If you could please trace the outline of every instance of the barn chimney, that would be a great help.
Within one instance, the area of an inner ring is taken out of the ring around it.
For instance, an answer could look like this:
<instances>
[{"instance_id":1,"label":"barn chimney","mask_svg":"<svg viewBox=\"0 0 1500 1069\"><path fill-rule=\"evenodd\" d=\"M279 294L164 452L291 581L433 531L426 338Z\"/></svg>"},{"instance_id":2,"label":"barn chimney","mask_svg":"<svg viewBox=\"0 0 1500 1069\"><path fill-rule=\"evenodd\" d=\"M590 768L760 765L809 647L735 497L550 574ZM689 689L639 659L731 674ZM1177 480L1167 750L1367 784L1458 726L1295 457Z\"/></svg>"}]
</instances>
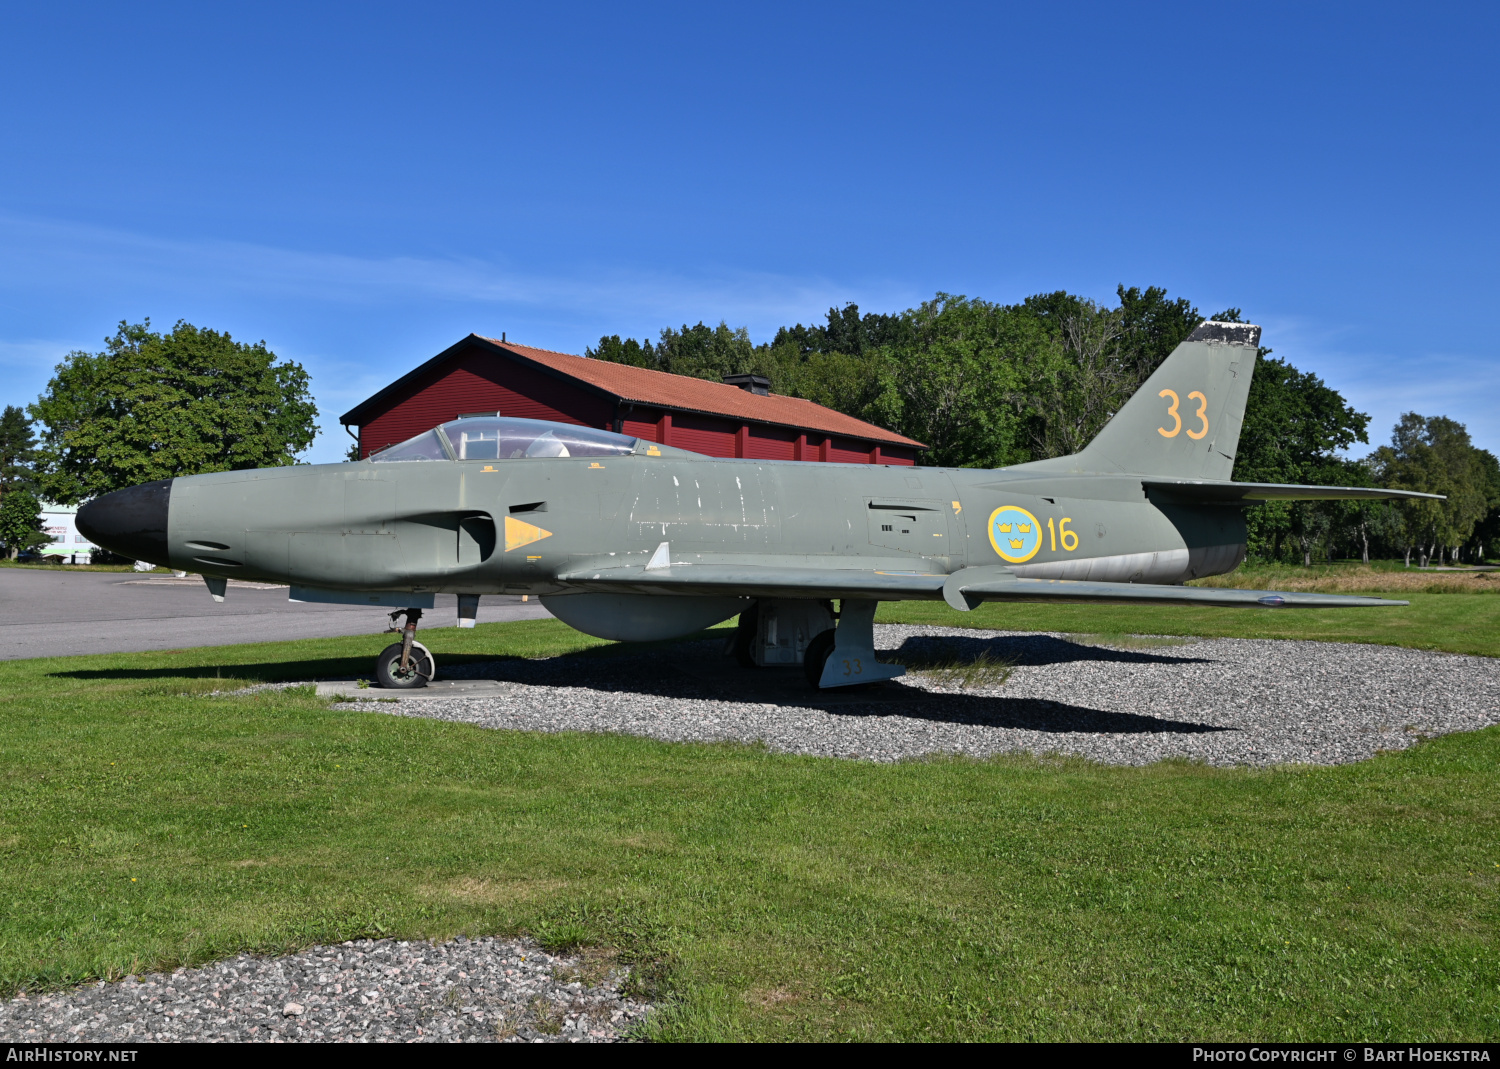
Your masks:
<instances>
[{"instance_id":1,"label":"barn chimney","mask_svg":"<svg viewBox=\"0 0 1500 1069\"><path fill-rule=\"evenodd\" d=\"M726 375L721 379L724 383L760 396L769 396L770 380L764 376L746 373Z\"/></svg>"}]
</instances>

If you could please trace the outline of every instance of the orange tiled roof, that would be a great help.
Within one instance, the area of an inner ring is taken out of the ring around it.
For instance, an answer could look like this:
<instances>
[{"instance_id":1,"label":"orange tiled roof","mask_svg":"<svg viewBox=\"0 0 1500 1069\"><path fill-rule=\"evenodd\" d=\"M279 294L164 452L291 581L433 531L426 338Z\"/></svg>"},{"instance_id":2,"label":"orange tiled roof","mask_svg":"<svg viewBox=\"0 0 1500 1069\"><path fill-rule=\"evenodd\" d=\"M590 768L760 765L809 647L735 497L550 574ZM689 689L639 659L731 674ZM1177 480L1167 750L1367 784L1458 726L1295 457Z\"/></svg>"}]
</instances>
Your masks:
<instances>
[{"instance_id":1,"label":"orange tiled roof","mask_svg":"<svg viewBox=\"0 0 1500 1069\"><path fill-rule=\"evenodd\" d=\"M840 436L926 449L922 443L804 399L773 394L764 396L721 383L563 353L483 337L486 342L629 401L663 407L812 430Z\"/></svg>"}]
</instances>

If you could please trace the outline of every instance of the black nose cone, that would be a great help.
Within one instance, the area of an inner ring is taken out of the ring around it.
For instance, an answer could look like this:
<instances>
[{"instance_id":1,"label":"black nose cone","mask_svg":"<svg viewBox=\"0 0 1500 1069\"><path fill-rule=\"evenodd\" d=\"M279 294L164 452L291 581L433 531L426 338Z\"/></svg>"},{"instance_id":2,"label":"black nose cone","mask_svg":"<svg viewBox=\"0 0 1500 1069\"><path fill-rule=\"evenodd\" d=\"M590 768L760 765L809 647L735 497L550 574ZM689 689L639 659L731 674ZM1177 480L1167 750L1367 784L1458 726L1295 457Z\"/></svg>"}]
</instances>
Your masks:
<instances>
[{"instance_id":1,"label":"black nose cone","mask_svg":"<svg viewBox=\"0 0 1500 1069\"><path fill-rule=\"evenodd\" d=\"M169 565L167 530L172 479L155 481L106 494L82 506L76 515L76 526L90 541L122 556L161 565Z\"/></svg>"}]
</instances>

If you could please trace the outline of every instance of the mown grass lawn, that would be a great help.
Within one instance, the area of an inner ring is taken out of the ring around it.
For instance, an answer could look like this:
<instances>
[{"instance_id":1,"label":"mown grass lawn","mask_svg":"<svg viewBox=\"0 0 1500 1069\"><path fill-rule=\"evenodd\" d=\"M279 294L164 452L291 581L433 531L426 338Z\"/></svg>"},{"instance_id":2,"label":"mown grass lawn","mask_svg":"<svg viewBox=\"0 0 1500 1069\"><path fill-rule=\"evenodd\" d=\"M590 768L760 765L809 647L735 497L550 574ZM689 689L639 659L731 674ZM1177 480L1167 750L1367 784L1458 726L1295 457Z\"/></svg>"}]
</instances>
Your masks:
<instances>
[{"instance_id":1,"label":"mown grass lawn","mask_svg":"<svg viewBox=\"0 0 1500 1069\"><path fill-rule=\"evenodd\" d=\"M1500 730L1451 737L1350 767L1223 771L1171 761L1139 770L1033 758L874 764L779 755L744 746L667 744L623 736L506 732L350 710L298 690L229 697L206 693L245 681L366 673L377 636L172 652L0 663L0 981L6 992L231 954L373 935L411 937L527 930L555 943L583 941L622 948L667 1000L657 1038L1146 1039L1493 1039L1500 1034L1500 957L1495 954L1500 880ZM1250 632L1442 643L1476 651L1496 644L1490 596L1440 595L1406 609L1345 614L1385 630L1362 632L1320 613L1239 612ZM1229 613L1016 607L943 614L941 622L1060 630L1218 633ZM484 656L612 656L615 650L548 620L424 632L442 663ZM922 617L928 607L907 605L885 615Z\"/></svg>"}]
</instances>

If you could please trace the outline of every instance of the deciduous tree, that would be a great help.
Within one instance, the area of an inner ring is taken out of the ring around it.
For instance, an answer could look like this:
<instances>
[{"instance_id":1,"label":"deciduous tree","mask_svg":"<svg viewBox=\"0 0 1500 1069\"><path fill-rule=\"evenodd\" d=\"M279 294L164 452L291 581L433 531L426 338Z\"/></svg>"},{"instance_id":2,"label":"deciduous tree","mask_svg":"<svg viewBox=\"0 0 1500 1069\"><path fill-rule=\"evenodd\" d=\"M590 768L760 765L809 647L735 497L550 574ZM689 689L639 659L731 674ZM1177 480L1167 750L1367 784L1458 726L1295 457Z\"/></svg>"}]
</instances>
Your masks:
<instances>
[{"instance_id":1,"label":"deciduous tree","mask_svg":"<svg viewBox=\"0 0 1500 1069\"><path fill-rule=\"evenodd\" d=\"M885 359L884 387L869 411L874 420L931 446L925 461L936 465L994 467L1030 459L1024 428L1036 414L1031 393L1024 388L1033 366L1056 358L1054 342L1036 319L1015 306L995 305L985 301L940 293L936 298L906 313L910 332L903 340L875 351Z\"/></svg>"},{"instance_id":2,"label":"deciduous tree","mask_svg":"<svg viewBox=\"0 0 1500 1069\"><path fill-rule=\"evenodd\" d=\"M40 517L40 505L35 495L27 488L13 488L0 502L0 546L4 547L5 556L14 558L17 554L47 543L49 538L42 528Z\"/></svg>"},{"instance_id":3,"label":"deciduous tree","mask_svg":"<svg viewBox=\"0 0 1500 1069\"><path fill-rule=\"evenodd\" d=\"M1232 476L1236 481L1325 485L1369 485L1371 472L1338 456L1355 442L1367 442L1368 416L1353 409L1340 394L1313 374L1300 371L1286 361L1270 356L1270 349L1263 349L1252 378ZM1269 502L1246 509L1250 553L1274 559L1288 538L1298 541L1305 561L1310 563L1314 534L1325 533L1333 526L1330 511L1320 502Z\"/></svg>"},{"instance_id":4,"label":"deciduous tree","mask_svg":"<svg viewBox=\"0 0 1500 1069\"><path fill-rule=\"evenodd\" d=\"M718 381L728 374L760 373L764 375L769 369L762 358L764 347L759 351L752 343L746 328L730 329L723 320L713 329L700 322L695 326L682 325L682 329L664 328L654 349L658 369L671 373Z\"/></svg>"},{"instance_id":5,"label":"deciduous tree","mask_svg":"<svg viewBox=\"0 0 1500 1069\"><path fill-rule=\"evenodd\" d=\"M263 343L238 343L228 335L179 321L168 334L153 333L148 322L121 325L102 353L71 352L58 367L43 396L28 411L43 427L37 482L48 499L73 504L102 493L151 480L207 472L287 465L313 442L316 414L305 369L292 361L279 362Z\"/></svg>"},{"instance_id":6,"label":"deciduous tree","mask_svg":"<svg viewBox=\"0 0 1500 1069\"><path fill-rule=\"evenodd\" d=\"M1441 564L1446 550L1457 552L1489 510L1489 476L1480 450L1474 448L1465 426L1445 417L1425 417L1413 412L1405 413L1394 428L1391 445L1379 447L1371 457L1383 486L1445 495L1443 502L1417 500L1403 503L1408 536L1416 541L1421 566L1435 557Z\"/></svg>"},{"instance_id":7,"label":"deciduous tree","mask_svg":"<svg viewBox=\"0 0 1500 1069\"><path fill-rule=\"evenodd\" d=\"M588 357L633 366L659 370L654 346L649 340L637 341L627 338L622 341L619 335L601 337L597 347L586 348L584 354Z\"/></svg>"}]
</instances>

